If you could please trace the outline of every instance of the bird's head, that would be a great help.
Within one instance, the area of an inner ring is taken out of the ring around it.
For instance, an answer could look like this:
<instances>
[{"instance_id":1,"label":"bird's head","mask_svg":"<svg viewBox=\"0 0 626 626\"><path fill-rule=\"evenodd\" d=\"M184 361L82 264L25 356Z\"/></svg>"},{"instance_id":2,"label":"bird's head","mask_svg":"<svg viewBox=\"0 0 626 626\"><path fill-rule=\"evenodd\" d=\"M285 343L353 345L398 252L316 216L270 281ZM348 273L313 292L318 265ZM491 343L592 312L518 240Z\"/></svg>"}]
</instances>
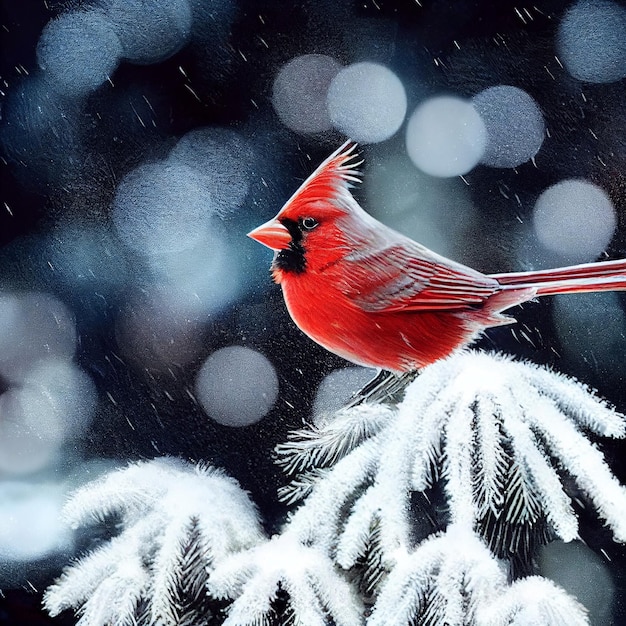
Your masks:
<instances>
[{"instance_id":1,"label":"bird's head","mask_svg":"<svg viewBox=\"0 0 626 626\"><path fill-rule=\"evenodd\" d=\"M305 271L322 271L349 251L347 222L355 217L355 212L362 212L349 190L353 182L360 182L358 167L361 163L356 152L356 144L348 141L323 162L296 191L275 217L250 232L248 236L274 250L276 254L273 265L274 274L279 282L283 274L299 274Z\"/></svg>"}]
</instances>

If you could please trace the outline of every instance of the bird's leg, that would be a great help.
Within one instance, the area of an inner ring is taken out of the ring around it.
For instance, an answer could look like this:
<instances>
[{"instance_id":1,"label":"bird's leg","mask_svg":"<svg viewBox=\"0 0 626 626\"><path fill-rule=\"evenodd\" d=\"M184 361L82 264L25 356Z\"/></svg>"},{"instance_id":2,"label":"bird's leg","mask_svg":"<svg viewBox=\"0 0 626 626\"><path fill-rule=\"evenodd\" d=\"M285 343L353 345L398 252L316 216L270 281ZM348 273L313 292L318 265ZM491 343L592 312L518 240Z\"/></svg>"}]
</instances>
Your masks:
<instances>
[{"instance_id":1,"label":"bird's leg","mask_svg":"<svg viewBox=\"0 0 626 626\"><path fill-rule=\"evenodd\" d=\"M360 405L365 402L380 403L384 402L391 403L397 403L400 399L407 385L418 376L418 371L406 372L399 375L389 371L380 370L377 375L355 394L347 406L348 408Z\"/></svg>"},{"instance_id":2,"label":"bird's leg","mask_svg":"<svg viewBox=\"0 0 626 626\"><path fill-rule=\"evenodd\" d=\"M375 376L367 383L355 394L355 398L359 396L367 397L370 394L377 389L387 380L393 375L393 373L385 370L379 370Z\"/></svg>"}]
</instances>

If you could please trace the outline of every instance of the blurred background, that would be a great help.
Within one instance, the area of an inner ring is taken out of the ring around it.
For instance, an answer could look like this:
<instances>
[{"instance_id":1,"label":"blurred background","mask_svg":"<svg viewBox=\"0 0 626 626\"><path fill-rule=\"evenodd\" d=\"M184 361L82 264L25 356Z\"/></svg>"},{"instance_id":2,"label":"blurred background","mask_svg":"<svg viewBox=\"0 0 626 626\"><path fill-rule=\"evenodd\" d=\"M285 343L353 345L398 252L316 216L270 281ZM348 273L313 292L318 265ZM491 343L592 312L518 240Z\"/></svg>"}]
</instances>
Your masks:
<instances>
[{"instance_id":1,"label":"blurred background","mask_svg":"<svg viewBox=\"0 0 626 626\"><path fill-rule=\"evenodd\" d=\"M626 256L626 3L619 0L541 0L513 3L474 0L0 0L0 624L74 624L71 614L51 621L39 608L41 592L69 559L94 541L66 529L57 517L68 491L127 461L169 455L214 463L239 480L258 504L271 532L286 512L274 495L283 478L272 462L272 449L286 434L342 402L373 375L318 348L292 324L269 274L270 252L244 236L251 228L272 217L316 165L348 137L360 142L365 182L354 191L364 208L380 220L445 255L485 272L517 271ZM622 411L626 410L626 299L623 293L546 298L514 310L519 324L490 331L478 344L481 349L504 351L580 378ZM580 505L583 543L550 546L541 556L541 569L574 593L590 608L593 624L618 624L626 621L626 553ZM619 478L626 483L625 444L598 441Z\"/></svg>"}]
</instances>

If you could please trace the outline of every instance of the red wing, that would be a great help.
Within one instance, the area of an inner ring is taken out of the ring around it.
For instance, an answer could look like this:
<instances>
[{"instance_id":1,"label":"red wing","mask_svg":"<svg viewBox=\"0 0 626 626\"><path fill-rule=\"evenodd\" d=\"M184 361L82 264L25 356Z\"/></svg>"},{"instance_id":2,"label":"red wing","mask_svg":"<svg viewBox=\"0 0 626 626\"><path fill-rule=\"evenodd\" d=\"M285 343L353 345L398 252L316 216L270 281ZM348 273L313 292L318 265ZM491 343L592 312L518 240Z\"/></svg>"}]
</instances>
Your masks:
<instances>
[{"instance_id":1,"label":"red wing","mask_svg":"<svg viewBox=\"0 0 626 626\"><path fill-rule=\"evenodd\" d=\"M410 246L394 246L369 253L359 254L345 260L342 291L357 305L367 311L427 310L438 309L461 309L480 304L497 291L499 286L496 280L474 270L440 256L417 244Z\"/></svg>"}]
</instances>

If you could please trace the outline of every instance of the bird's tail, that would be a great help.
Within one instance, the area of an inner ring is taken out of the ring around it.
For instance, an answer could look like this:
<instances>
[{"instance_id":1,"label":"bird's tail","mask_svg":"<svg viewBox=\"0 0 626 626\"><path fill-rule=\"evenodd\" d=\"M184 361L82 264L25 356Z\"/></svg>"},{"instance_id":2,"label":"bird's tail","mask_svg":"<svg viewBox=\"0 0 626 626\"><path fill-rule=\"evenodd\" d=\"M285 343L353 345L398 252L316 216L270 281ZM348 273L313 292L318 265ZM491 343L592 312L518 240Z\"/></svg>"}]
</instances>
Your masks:
<instances>
[{"instance_id":1,"label":"bird's tail","mask_svg":"<svg viewBox=\"0 0 626 626\"><path fill-rule=\"evenodd\" d=\"M626 259L611 261L590 263L560 268L512 273L493 274L489 276L495 278L505 289L534 288L537 296L585 292L626 290Z\"/></svg>"}]
</instances>

